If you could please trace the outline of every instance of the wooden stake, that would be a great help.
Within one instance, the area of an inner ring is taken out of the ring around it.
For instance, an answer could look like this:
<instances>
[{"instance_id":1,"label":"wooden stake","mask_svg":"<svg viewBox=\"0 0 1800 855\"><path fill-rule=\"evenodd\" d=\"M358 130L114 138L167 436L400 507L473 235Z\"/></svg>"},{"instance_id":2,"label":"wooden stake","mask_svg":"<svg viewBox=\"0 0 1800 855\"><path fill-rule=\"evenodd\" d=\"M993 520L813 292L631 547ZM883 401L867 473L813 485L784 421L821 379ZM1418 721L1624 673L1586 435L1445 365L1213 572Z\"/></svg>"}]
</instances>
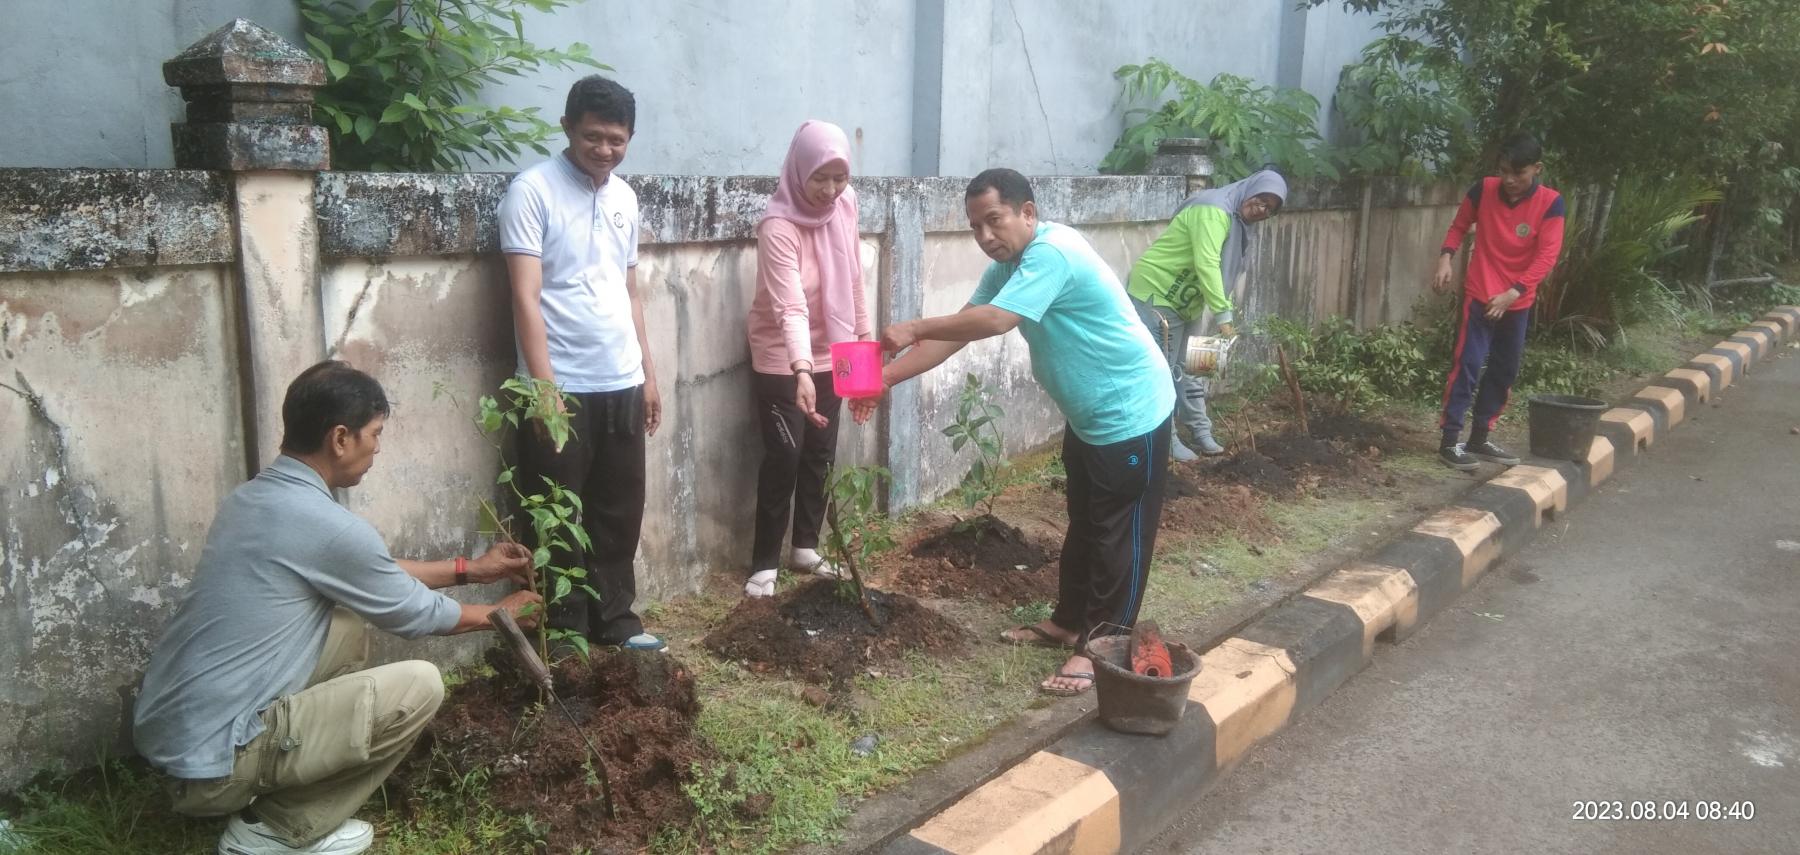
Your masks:
<instances>
[{"instance_id":1,"label":"wooden stake","mask_svg":"<svg viewBox=\"0 0 1800 855\"><path fill-rule=\"evenodd\" d=\"M854 555L855 549L854 544L846 543L842 558L850 571L861 609L873 626L880 627L881 623L868 597L864 583ZM832 528L834 537L843 537L843 530L839 525L836 496L828 498L827 511L828 522Z\"/></svg>"},{"instance_id":2,"label":"wooden stake","mask_svg":"<svg viewBox=\"0 0 1800 855\"><path fill-rule=\"evenodd\" d=\"M1303 395L1296 376L1291 367L1283 346L1277 345L1277 351L1280 369L1293 399L1293 404L1300 431L1303 435L1310 436L1310 432Z\"/></svg>"}]
</instances>

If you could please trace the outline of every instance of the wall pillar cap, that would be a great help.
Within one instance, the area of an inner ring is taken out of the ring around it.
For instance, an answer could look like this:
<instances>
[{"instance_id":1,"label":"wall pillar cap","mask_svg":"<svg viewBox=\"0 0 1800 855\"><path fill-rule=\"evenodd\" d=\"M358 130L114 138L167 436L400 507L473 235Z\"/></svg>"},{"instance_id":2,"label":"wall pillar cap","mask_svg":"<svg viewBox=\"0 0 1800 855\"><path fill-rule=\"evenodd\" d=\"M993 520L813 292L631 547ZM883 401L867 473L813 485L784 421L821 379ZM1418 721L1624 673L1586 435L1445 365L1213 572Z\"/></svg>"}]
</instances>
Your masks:
<instances>
[{"instance_id":1,"label":"wall pillar cap","mask_svg":"<svg viewBox=\"0 0 1800 855\"><path fill-rule=\"evenodd\" d=\"M276 33L240 17L210 33L162 65L165 82L180 89L186 105L185 121L171 125L177 167L229 171L262 170L316 171L330 168L329 141L326 130L311 123L314 91L326 83L326 66Z\"/></svg>"}]
</instances>

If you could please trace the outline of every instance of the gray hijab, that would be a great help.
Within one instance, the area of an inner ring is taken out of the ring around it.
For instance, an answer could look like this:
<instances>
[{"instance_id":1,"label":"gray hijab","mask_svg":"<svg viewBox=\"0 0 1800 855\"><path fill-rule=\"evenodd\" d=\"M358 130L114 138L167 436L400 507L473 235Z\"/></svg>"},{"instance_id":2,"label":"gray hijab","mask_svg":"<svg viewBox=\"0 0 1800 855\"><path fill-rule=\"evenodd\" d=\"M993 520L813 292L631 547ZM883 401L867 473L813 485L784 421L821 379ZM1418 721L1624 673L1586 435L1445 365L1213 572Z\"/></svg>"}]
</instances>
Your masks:
<instances>
[{"instance_id":1,"label":"gray hijab","mask_svg":"<svg viewBox=\"0 0 1800 855\"><path fill-rule=\"evenodd\" d=\"M1221 251L1221 271L1224 287L1229 295L1242 271L1255 237L1257 225L1243 221L1240 211L1245 201L1259 194L1272 194L1285 202L1288 191L1285 179L1273 170L1263 169L1244 179L1218 188L1202 191L1191 196L1180 205L1176 213L1196 205L1202 205L1220 208L1231 217L1231 227Z\"/></svg>"}]
</instances>

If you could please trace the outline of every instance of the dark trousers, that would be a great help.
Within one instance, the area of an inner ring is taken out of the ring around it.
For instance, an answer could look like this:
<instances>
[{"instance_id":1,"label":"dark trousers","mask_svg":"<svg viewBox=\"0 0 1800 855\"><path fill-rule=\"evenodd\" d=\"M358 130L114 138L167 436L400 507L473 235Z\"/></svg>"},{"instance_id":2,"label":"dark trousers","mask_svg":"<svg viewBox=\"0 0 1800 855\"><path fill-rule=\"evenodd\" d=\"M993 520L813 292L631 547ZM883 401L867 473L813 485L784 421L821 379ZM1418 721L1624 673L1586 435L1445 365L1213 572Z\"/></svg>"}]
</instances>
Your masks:
<instances>
[{"instance_id":1,"label":"dark trousers","mask_svg":"<svg viewBox=\"0 0 1800 855\"><path fill-rule=\"evenodd\" d=\"M598 601L578 587L547 611L551 627L578 631L595 644L618 644L643 631L641 619L631 610L635 595L634 559L639 543L645 500L646 445L643 418L643 390L641 386L613 392L573 393L577 405L569 412L573 434L559 454L534 423L519 431L519 488L529 494L536 492L546 475L577 494L582 502L581 521L593 545L585 554L577 544L571 551L552 553L553 565L584 568L588 583L601 595ZM531 538L529 523L521 526L525 541Z\"/></svg>"},{"instance_id":2,"label":"dark trousers","mask_svg":"<svg viewBox=\"0 0 1800 855\"><path fill-rule=\"evenodd\" d=\"M1170 449L1172 420L1165 420L1156 430L1133 439L1102 446L1088 445L1065 427L1063 450L1069 523L1061 557L1058 602L1050 620L1058 626L1080 634L1083 643L1089 636L1115 634L1134 625L1141 606L1159 525Z\"/></svg>"},{"instance_id":3,"label":"dark trousers","mask_svg":"<svg viewBox=\"0 0 1800 855\"><path fill-rule=\"evenodd\" d=\"M815 410L830 420L823 429L812 425L795 403L797 379L792 375L752 374L754 406L765 452L758 476L757 501L751 572L778 569L783 538L787 533L792 508L792 547L816 549L825 512L825 486L834 459L838 433L840 400L834 393L830 371L812 374L817 395Z\"/></svg>"},{"instance_id":4,"label":"dark trousers","mask_svg":"<svg viewBox=\"0 0 1800 855\"><path fill-rule=\"evenodd\" d=\"M1518 374L1531 312L1527 309L1509 310L1497 321L1487 320L1485 303L1464 298L1452 364L1444 393L1441 427L1444 446L1455 444L1459 438L1473 397L1472 438L1478 441L1486 436L1504 410Z\"/></svg>"}]
</instances>

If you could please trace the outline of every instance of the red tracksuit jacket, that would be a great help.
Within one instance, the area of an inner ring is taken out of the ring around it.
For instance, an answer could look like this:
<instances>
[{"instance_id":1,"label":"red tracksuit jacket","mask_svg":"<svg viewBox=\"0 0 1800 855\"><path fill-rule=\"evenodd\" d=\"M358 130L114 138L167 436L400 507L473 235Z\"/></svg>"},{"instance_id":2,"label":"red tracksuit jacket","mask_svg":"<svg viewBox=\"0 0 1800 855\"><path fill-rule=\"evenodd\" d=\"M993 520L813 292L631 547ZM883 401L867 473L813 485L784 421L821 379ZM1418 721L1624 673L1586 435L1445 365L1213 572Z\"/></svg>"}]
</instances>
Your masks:
<instances>
[{"instance_id":1,"label":"red tracksuit jacket","mask_svg":"<svg viewBox=\"0 0 1800 855\"><path fill-rule=\"evenodd\" d=\"M1472 185L1446 235L1442 251L1452 254L1459 249L1471 225L1476 226L1476 239L1465 284L1466 297L1485 303L1509 289L1518 290L1521 296L1509 307L1511 311L1532 306L1539 285L1552 270L1560 252L1564 233L1565 205L1560 193L1540 184L1532 186L1523 199L1510 204L1503 199L1499 177L1488 177Z\"/></svg>"}]
</instances>

